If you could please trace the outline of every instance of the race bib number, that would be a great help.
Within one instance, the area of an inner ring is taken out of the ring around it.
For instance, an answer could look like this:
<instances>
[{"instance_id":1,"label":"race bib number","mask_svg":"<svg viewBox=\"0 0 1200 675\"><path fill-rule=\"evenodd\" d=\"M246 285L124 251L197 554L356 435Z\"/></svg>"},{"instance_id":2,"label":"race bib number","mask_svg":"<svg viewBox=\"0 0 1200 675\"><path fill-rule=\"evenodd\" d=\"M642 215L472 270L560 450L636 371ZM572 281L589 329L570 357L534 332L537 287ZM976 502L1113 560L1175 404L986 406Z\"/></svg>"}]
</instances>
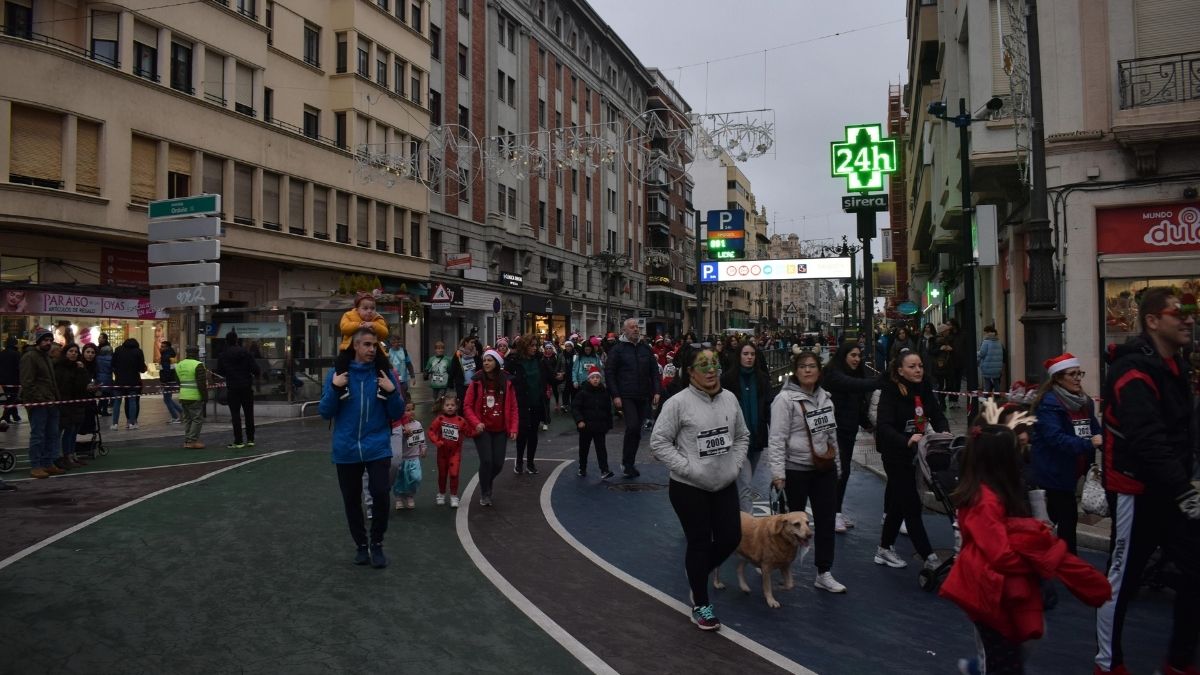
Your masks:
<instances>
[{"instance_id":1,"label":"race bib number","mask_svg":"<svg viewBox=\"0 0 1200 675\"><path fill-rule=\"evenodd\" d=\"M836 423L833 412L832 406L828 406L815 410L805 412L806 421L811 432L818 433L830 430L836 428Z\"/></svg>"},{"instance_id":2,"label":"race bib number","mask_svg":"<svg viewBox=\"0 0 1200 675\"><path fill-rule=\"evenodd\" d=\"M445 388L448 384L448 374L443 370L439 370L432 373L430 381L433 388Z\"/></svg>"},{"instance_id":3,"label":"race bib number","mask_svg":"<svg viewBox=\"0 0 1200 675\"><path fill-rule=\"evenodd\" d=\"M1093 435L1091 431L1091 427L1090 420L1086 419L1077 419L1072 421L1075 435L1080 438L1086 438L1090 439Z\"/></svg>"},{"instance_id":4,"label":"race bib number","mask_svg":"<svg viewBox=\"0 0 1200 675\"><path fill-rule=\"evenodd\" d=\"M441 428L441 434L444 439L452 441L457 441L459 438L459 427L456 425L444 423Z\"/></svg>"},{"instance_id":5,"label":"race bib number","mask_svg":"<svg viewBox=\"0 0 1200 675\"><path fill-rule=\"evenodd\" d=\"M424 444L425 440L424 431L417 431L410 434L407 438L407 442L409 446L415 446Z\"/></svg>"},{"instance_id":6,"label":"race bib number","mask_svg":"<svg viewBox=\"0 0 1200 675\"><path fill-rule=\"evenodd\" d=\"M469 359L462 362L462 369L467 380L470 380L472 375L475 368L475 363L473 359Z\"/></svg>"},{"instance_id":7,"label":"race bib number","mask_svg":"<svg viewBox=\"0 0 1200 675\"><path fill-rule=\"evenodd\" d=\"M701 459L723 455L729 452L732 447L732 437L728 425L702 431L697 434L697 445Z\"/></svg>"}]
</instances>

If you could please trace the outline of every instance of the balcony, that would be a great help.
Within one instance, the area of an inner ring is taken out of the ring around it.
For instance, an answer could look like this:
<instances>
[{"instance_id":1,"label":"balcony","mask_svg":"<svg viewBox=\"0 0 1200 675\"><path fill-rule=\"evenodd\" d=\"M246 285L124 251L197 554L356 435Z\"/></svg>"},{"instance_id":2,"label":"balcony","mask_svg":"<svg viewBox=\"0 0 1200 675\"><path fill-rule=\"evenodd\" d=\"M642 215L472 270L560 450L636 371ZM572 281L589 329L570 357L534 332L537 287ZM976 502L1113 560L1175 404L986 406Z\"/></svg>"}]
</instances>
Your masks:
<instances>
[{"instance_id":1,"label":"balcony","mask_svg":"<svg viewBox=\"0 0 1200 675\"><path fill-rule=\"evenodd\" d=\"M1118 61L1118 77L1120 93L1120 106L1122 110L1140 107L1200 100L1200 52L1185 53Z\"/></svg>"}]
</instances>

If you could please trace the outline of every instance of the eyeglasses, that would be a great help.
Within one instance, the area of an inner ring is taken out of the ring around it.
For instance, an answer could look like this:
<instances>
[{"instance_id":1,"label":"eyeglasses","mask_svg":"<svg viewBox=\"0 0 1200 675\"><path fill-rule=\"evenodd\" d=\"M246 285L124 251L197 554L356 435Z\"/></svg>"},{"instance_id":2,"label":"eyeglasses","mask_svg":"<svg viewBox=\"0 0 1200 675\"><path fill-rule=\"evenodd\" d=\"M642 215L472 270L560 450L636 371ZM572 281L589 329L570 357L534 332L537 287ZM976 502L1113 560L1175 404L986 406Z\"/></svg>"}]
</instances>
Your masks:
<instances>
[{"instance_id":1,"label":"eyeglasses","mask_svg":"<svg viewBox=\"0 0 1200 675\"><path fill-rule=\"evenodd\" d=\"M1176 306L1167 308L1155 313L1160 316L1173 316L1181 321L1185 321L1196 316L1196 312L1190 309L1186 310L1181 307Z\"/></svg>"},{"instance_id":2,"label":"eyeglasses","mask_svg":"<svg viewBox=\"0 0 1200 675\"><path fill-rule=\"evenodd\" d=\"M710 342L695 342L688 345L694 349L709 349L713 347L713 344Z\"/></svg>"},{"instance_id":3,"label":"eyeglasses","mask_svg":"<svg viewBox=\"0 0 1200 675\"><path fill-rule=\"evenodd\" d=\"M1068 371L1063 373L1064 377L1068 377L1072 378L1081 379L1086 375L1086 371L1079 370L1077 371Z\"/></svg>"},{"instance_id":4,"label":"eyeglasses","mask_svg":"<svg viewBox=\"0 0 1200 675\"><path fill-rule=\"evenodd\" d=\"M809 362L810 363L804 363L797 366L797 370L816 370L820 368L817 364Z\"/></svg>"}]
</instances>

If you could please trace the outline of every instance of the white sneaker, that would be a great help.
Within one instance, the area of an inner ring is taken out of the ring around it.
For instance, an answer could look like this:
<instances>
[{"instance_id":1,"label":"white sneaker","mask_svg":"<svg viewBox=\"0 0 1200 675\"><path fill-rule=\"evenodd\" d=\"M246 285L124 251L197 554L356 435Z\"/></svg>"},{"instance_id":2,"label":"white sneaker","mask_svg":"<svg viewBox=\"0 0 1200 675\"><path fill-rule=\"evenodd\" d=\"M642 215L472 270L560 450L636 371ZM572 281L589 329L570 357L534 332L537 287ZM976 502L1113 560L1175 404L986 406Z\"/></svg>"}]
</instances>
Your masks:
<instances>
[{"instance_id":1,"label":"white sneaker","mask_svg":"<svg viewBox=\"0 0 1200 675\"><path fill-rule=\"evenodd\" d=\"M924 569L931 570L936 570L940 566L941 562L937 554L932 552L925 560L924 565Z\"/></svg>"},{"instance_id":2,"label":"white sneaker","mask_svg":"<svg viewBox=\"0 0 1200 675\"><path fill-rule=\"evenodd\" d=\"M910 535L909 534L906 524L906 522L902 521L899 531L899 534L906 536Z\"/></svg>"},{"instance_id":3,"label":"white sneaker","mask_svg":"<svg viewBox=\"0 0 1200 675\"><path fill-rule=\"evenodd\" d=\"M849 516L842 514L841 517L846 529L853 529L856 524Z\"/></svg>"},{"instance_id":4,"label":"white sneaker","mask_svg":"<svg viewBox=\"0 0 1200 675\"><path fill-rule=\"evenodd\" d=\"M549 427L548 428L548 424L544 423L541 426L541 430L544 431L548 431Z\"/></svg>"},{"instance_id":5,"label":"white sneaker","mask_svg":"<svg viewBox=\"0 0 1200 675\"><path fill-rule=\"evenodd\" d=\"M460 498L453 494L450 498L450 508L458 508L460 504Z\"/></svg>"},{"instance_id":6,"label":"white sneaker","mask_svg":"<svg viewBox=\"0 0 1200 675\"><path fill-rule=\"evenodd\" d=\"M845 533L847 530L847 526L843 514L837 513L835 517L835 533Z\"/></svg>"},{"instance_id":7,"label":"white sneaker","mask_svg":"<svg viewBox=\"0 0 1200 675\"><path fill-rule=\"evenodd\" d=\"M887 548L877 547L874 559L875 564L880 565L886 565L890 567L898 569L907 567L907 562L902 559L896 552L894 547Z\"/></svg>"},{"instance_id":8,"label":"white sneaker","mask_svg":"<svg viewBox=\"0 0 1200 675\"><path fill-rule=\"evenodd\" d=\"M445 495L441 493L437 493L435 497L435 505L445 505Z\"/></svg>"},{"instance_id":9,"label":"white sneaker","mask_svg":"<svg viewBox=\"0 0 1200 675\"><path fill-rule=\"evenodd\" d=\"M120 428L119 424L113 424L109 427L111 431L116 431Z\"/></svg>"},{"instance_id":10,"label":"white sneaker","mask_svg":"<svg viewBox=\"0 0 1200 675\"><path fill-rule=\"evenodd\" d=\"M833 593L845 593L847 588L833 578L830 572L824 572L817 575L814 581L814 587L820 589Z\"/></svg>"}]
</instances>

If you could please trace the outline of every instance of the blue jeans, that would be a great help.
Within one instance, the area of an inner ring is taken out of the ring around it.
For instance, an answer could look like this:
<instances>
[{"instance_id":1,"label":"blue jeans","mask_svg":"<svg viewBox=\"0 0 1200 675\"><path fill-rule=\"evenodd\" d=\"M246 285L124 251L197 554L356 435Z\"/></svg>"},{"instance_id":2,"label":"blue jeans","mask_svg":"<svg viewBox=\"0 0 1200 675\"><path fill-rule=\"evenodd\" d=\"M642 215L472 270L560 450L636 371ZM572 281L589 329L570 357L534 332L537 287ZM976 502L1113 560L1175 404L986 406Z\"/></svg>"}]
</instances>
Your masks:
<instances>
[{"instance_id":1,"label":"blue jeans","mask_svg":"<svg viewBox=\"0 0 1200 675\"><path fill-rule=\"evenodd\" d=\"M79 425L75 424L60 424L61 450L61 456L70 456L75 454L76 450L76 437Z\"/></svg>"},{"instance_id":2,"label":"blue jeans","mask_svg":"<svg viewBox=\"0 0 1200 675\"><path fill-rule=\"evenodd\" d=\"M29 460L32 469L49 467L58 456L59 430L59 410L52 406L34 406L26 408L30 431Z\"/></svg>"},{"instance_id":3,"label":"blue jeans","mask_svg":"<svg viewBox=\"0 0 1200 675\"><path fill-rule=\"evenodd\" d=\"M140 411L140 394L135 395L134 392L126 392L126 399L113 399L112 424L117 425L119 421L122 400L124 401L125 413L127 419L127 423L136 425Z\"/></svg>"},{"instance_id":4,"label":"blue jeans","mask_svg":"<svg viewBox=\"0 0 1200 675\"><path fill-rule=\"evenodd\" d=\"M181 405L173 400L173 391L162 391L162 397L165 405L172 420L179 419L182 413L182 409ZM136 415L134 417L136 420Z\"/></svg>"}]
</instances>

